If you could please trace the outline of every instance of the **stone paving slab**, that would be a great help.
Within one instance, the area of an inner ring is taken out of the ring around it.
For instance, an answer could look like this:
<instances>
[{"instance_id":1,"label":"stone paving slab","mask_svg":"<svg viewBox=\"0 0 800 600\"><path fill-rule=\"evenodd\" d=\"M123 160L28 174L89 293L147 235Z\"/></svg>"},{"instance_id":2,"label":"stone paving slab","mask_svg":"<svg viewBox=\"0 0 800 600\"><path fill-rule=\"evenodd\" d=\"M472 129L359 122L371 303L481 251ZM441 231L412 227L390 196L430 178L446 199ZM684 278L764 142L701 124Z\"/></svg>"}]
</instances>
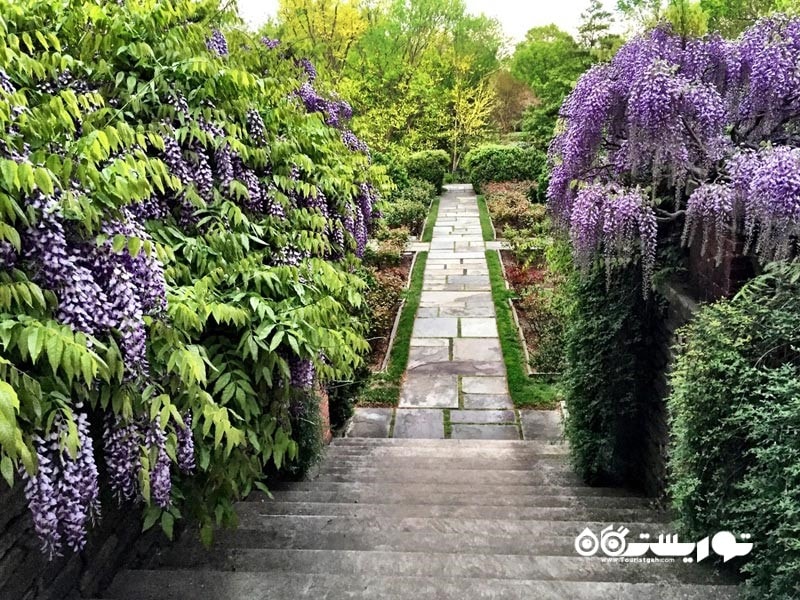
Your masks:
<instances>
[{"instance_id":1,"label":"stone paving slab","mask_svg":"<svg viewBox=\"0 0 800 600\"><path fill-rule=\"evenodd\" d=\"M421 408L458 408L457 375L433 374L424 374L408 373L401 390L400 407Z\"/></svg>"},{"instance_id":2,"label":"stone paving slab","mask_svg":"<svg viewBox=\"0 0 800 600\"><path fill-rule=\"evenodd\" d=\"M450 413L450 423L492 424L490 423L501 424L514 424L516 417L513 410L452 410Z\"/></svg>"},{"instance_id":3,"label":"stone paving slab","mask_svg":"<svg viewBox=\"0 0 800 600\"><path fill-rule=\"evenodd\" d=\"M453 340L453 360L502 361L502 356L499 339L493 338L478 339L474 338L459 338Z\"/></svg>"},{"instance_id":4,"label":"stone paving slab","mask_svg":"<svg viewBox=\"0 0 800 600\"><path fill-rule=\"evenodd\" d=\"M420 366L430 364L436 364L442 362L450 362L450 350L449 346L418 346L410 348L407 370L410 371L415 369Z\"/></svg>"},{"instance_id":5,"label":"stone paving slab","mask_svg":"<svg viewBox=\"0 0 800 600\"><path fill-rule=\"evenodd\" d=\"M461 318L460 323L461 333L462 337L489 338L498 338L498 332L495 318Z\"/></svg>"},{"instance_id":6,"label":"stone paving slab","mask_svg":"<svg viewBox=\"0 0 800 600\"><path fill-rule=\"evenodd\" d=\"M462 390L465 394L469 393L480 394L506 394L508 391L505 377L462 377Z\"/></svg>"},{"instance_id":7,"label":"stone paving slab","mask_svg":"<svg viewBox=\"0 0 800 600\"><path fill-rule=\"evenodd\" d=\"M389 434L392 417L395 409L389 408L356 408L354 414L351 426L346 436L350 437L387 438Z\"/></svg>"},{"instance_id":8,"label":"stone paving slab","mask_svg":"<svg viewBox=\"0 0 800 600\"><path fill-rule=\"evenodd\" d=\"M414 338L412 337L410 341L410 346L413 347L443 346L449 347L450 343L450 338Z\"/></svg>"},{"instance_id":9,"label":"stone paving slab","mask_svg":"<svg viewBox=\"0 0 800 600\"><path fill-rule=\"evenodd\" d=\"M447 375L463 375L493 377L503 377L506 372L504 361L475 361L463 360L459 361L453 360L449 361L435 362L417 365L413 369L409 368L408 372L416 374L423 373Z\"/></svg>"},{"instance_id":10,"label":"stone paving slab","mask_svg":"<svg viewBox=\"0 0 800 600\"><path fill-rule=\"evenodd\" d=\"M458 320L454 318L417 318L414 323L412 337L440 338L443 337L456 337L458 329Z\"/></svg>"},{"instance_id":11,"label":"stone paving slab","mask_svg":"<svg viewBox=\"0 0 800 600\"><path fill-rule=\"evenodd\" d=\"M484 439L507 440L515 440L520 439L518 428L514 425L484 425L462 424L458 423L451 426L451 438L456 439Z\"/></svg>"},{"instance_id":12,"label":"stone paving slab","mask_svg":"<svg viewBox=\"0 0 800 600\"><path fill-rule=\"evenodd\" d=\"M557 442L561 441L563 436L560 411L556 410L520 410L520 418L524 439L530 439Z\"/></svg>"},{"instance_id":13,"label":"stone paving slab","mask_svg":"<svg viewBox=\"0 0 800 600\"><path fill-rule=\"evenodd\" d=\"M463 399L463 407L466 409L509 409L513 408L513 402L508 394L476 394L464 393L462 397Z\"/></svg>"},{"instance_id":14,"label":"stone paving slab","mask_svg":"<svg viewBox=\"0 0 800 600\"><path fill-rule=\"evenodd\" d=\"M399 408L395 417L394 438L411 438L444 439L444 433L443 414L441 410L429 409L415 409Z\"/></svg>"}]
</instances>

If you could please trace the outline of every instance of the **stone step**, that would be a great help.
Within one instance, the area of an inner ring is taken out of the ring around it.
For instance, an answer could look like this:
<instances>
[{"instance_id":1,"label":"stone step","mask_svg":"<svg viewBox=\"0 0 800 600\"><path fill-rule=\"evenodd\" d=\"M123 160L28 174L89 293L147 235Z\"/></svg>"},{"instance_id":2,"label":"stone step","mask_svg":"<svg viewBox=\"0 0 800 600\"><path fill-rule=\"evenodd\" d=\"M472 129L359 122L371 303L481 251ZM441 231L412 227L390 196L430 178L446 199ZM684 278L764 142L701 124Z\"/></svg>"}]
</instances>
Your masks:
<instances>
[{"instance_id":1,"label":"stone step","mask_svg":"<svg viewBox=\"0 0 800 600\"><path fill-rule=\"evenodd\" d=\"M650 582L691 583L727 583L707 565L688 564L678 560L674 562L625 562L605 561L599 557L479 554L370 551L271 549L238 548L205 553L201 556L175 553L168 556L173 562L164 562L163 567L168 568L267 573L271 572L332 574L345 573L361 576L442 577L486 579L508 579L645 583ZM199 564L191 561L201 559Z\"/></svg>"},{"instance_id":2,"label":"stone step","mask_svg":"<svg viewBox=\"0 0 800 600\"><path fill-rule=\"evenodd\" d=\"M566 457L557 456L529 458L523 457L503 459L488 458L422 457L349 457L332 457L324 462L315 472L325 473L330 472L338 472L343 469L358 470L365 468L380 469L430 470L439 471L498 471L564 473L574 473Z\"/></svg>"},{"instance_id":3,"label":"stone step","mask_svg":"<svg viewBox=\"0 0 800 600\"><path fill-rule=\"evenodd\" d=\"M569 453L568 447L564 444L538 444L531 442L531 447L505 448L458 447L410 446L332 446L326 452L326 457L333 458L344 457L373 458L464 458L495 459L499 461L518 458L557 457L567 457Z\"/></svg>"},{"instance_id":4,"label":"stone step","mask_svg":"<svg viewBox=\"0 0 800 600\"><path fill-rule=\"evenodd\" d=\"M399 490L389 494L382 488L363 489L336 491L287 489L273 491L274 501L285 502L348 503L371 504L389 504L394 505L411 504L415 505L490 506L566 507L586 508L591 507L614 508L649 508L646 500L635 497L617 497L562 495L507 494L497 493L478 494L470 493L453 493L449 491L432 490ZM260 492L249 495L247 502L271 502L265 493Z\"/></svg>"},{"instance_id":5,"label":"stone step","mask_svg":"<svg viewBox=\"0 0 800 600\"><path fill-rule=\"evenodd\" d=\"M441 483L434 487L436 492L443 494L474 495L476 499L485 496L505 496L522 495L530 497L562 495L574 496L625 497L637 498L644 502L648 500L633 492L620 488L589 487L585 485L573 486L523 485L485 485L478 483L461 482L455 483ZM277 482L270 486L273 491L291 490L296 491L335 491L344 493L367 492L381 493L387 496L403 493L422 495L430 493L432 489L430 485L426 484L387 482L331 482L312 480L313 481ZM263 498L260 492L253 492L247 499L259 500Z\"/></svg>"},{"instance_id":6,"label":"stone step","mask_svg":"<svg viewBox=\"0 0 800 600\"><path fill-rule=\"evenodd\" d=\"M459 469L442 470L426 469L375 468L365 467L354 468L330 466L323 466L320 470L317 479L323 481L400 482L430 483L428 484L473 482L489 485L495 484L516 485L556 485L579 486L582 482L574 473L563 471L552 472L521 470L481 470Z\"/></svg>"},{"instance_id":7,"label":"stone step","mask_svg":"<svg viewBox=\"0 0 800 600\"><path fill-rule=\"evenodd\" d=\"M277 530L296 531L316 531L335 532L344 534L382 532L436 532L460 534L534 535L544 538L551 537L578 536L587 526L597 533L612 523L606 521L568 520L558 521L497 519L488 514L485 518L466 518L446 517L436 518L387 516L368 518L353 516L293 515L263 515L256 512L243 515L240 521L241 528L265 531ZM624 525L631 530L627 539L631 539L643 532L656 536L662 533L674 533L674 528L667 523L645 522L626 522L613 525Z\"/></svg>"},{"instance_id":8,"label":"stone step","mask_svg":"<svg viewBox=\"0 0 800 600\"><path fill-rule=\"evenodd\" d=\"M473 554L507 554L567 556L575 556L574 542L576 535L542 537L538 534L512 535L499 535L492 532L470 533L448 533L436 531L351 531L347 532L304 529L287 531L275 529L267 530L242 528L222 529L215 533L213 547L208 551L198 544L196 533L185 533L176 545L163 551L164 555L176 553L181 554L193 553L202 557L205 553L234 548L345 550L375 550L409 552L437 552Z\"/></svg>"},{"instance_id":9,"label":"stone step","mask_svg":"<svg viewBox=\"0 0 800 600\"><path fill-rule=\"evenodd\" d=\"M519 506L497 506L409 504L371 504L349 503L264 501L241 503L236 510L242 525L264 516L277 515L339 516L373 519L382 517L411 518L507 519L517 521L574 521L578 520L595 521L605 521L611 523L642 522L661 523L667 520L667 515L662 511L640 508L608 508L592 506L562 508Z\"/></svg>"},{"instance_id":10,"label":"stone step","mask_svg":"<svg viewBox=\"0 0 800 600\"><path fill-rule=\"evenodd\" d=\"M526 448L533 449L556 445L549 442L538 442L534 440L481 440L459 439L413 439L391 438L335 438L331 443L330 447L352 446L367 447L439 447L445 451L456 448L469 448L484 451L494 448Z\"/></svg>"},{"instance_id":11,"label":"stone step","mask_svg":"<svg viewBox=\"0 0 800 600\"><path fill-rule=\"evenodd\" d=\"M296 600L300 598L327 600L363 599L368 600L407 600L411 598L446 600L482 599L525 600L592 600L610 598L617 600L641 600L648 598L663 600L734 600L738 598L736 588L717 585L677 585L669 582L640 584L585 581L521 580L484 580L471 578L370 576L354 577L350 574L310 574L201 571L197 572L175 570L149 571L126 570L119 573L106 595L114 600L259 600Z\"/></svg>"}]
</instances>

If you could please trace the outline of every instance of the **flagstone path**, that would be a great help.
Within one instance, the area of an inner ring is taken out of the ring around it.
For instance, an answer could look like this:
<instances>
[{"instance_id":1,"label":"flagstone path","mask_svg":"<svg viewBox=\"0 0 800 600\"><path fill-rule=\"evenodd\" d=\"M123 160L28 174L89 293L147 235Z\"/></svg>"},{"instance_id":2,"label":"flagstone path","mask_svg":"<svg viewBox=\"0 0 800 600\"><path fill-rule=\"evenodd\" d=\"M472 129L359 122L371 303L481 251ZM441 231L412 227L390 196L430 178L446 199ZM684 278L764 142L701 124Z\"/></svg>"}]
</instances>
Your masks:
<instances>
[{"instance_id":1,"label":"flagstone path","mask_svg":"<svg viewBox=\"0 0 800 600\"><path fill-rule=\"evenodd\" d=\"M532 433L540 423L527 424L520 420L509 395L497 327L476 196L469 185L449 186L441 199L425 270L422 295L413 330L406 375L398 409L357 409L348 437L436 438L450 438L519 439L527 428ZM557 413L544 418L551 420L557 419ZM531 415L540 421L542 415Z\"/></svg>"}]
</instances>

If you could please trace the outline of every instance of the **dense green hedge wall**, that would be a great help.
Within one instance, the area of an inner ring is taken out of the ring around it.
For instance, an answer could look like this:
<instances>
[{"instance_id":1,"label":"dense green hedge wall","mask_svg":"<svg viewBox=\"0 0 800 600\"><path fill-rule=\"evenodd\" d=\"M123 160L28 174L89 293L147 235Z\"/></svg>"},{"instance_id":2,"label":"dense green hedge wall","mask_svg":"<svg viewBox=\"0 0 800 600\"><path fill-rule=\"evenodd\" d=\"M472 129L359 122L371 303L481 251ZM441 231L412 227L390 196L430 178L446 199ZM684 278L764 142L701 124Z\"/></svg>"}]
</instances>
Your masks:
<instances>
[{"instance_id":1,"label":"dense green hedge wall","mask_svg":"<svg viewBox=\"0 0 800 600\"><path fill-rule=\"evenodd\" d=\"M366 350L362 280L356 275L378 193L388 185L382 169L371 166L366 148L346 129L350 107L319 95L313 86L314 71L275 40L257 39L241 27L228 2L179 0L143 0L99 3L87 0L0 0L0 470L10 485L20 470L30 479L29 502L47 553L80 548L102 483L121 500L147 503L145 526L158 522L170 535L174 520L187 513L197 518L207 540L214 524L233 520L232 502L264 483L265 468L311 460L300 453L313 447L297 419L315 383L351 377ZM98 414L106 418L90 425L105 432L93 449L87 419ZM95 461L105 460L109 479L99 482ZM51 519L51 511L70 511L75 520ZM64 482L62 463L82 473ZM42 438L60 441L51 447Z\"/></svg>"},{"instance_id":2,"label":"dense green hedge wall","mask_svg":"<svg viewBox=\"0 0 800 600\"><path fill-rule=\"evenodd\" d=\"M428 182L434 185L437 194L441 193L445 175L448 169L450 161L447 153L442 150L431 150L427 151L416 152L407 158L405 166L409 177L420 179Z\"/></svg>"},{"instance_id":3,"label":"dense green hedge wall","mask_svg":"<svg viewBox=\"0 0 800 600\"><path fill-rule=\"evenodd\" d=\"M486 145L475 148L468 153L465 159L465 168L469 174L470 180L476 192L480 193L484 184L490 182L515 181L537 181L545 167L546 157L541 151L533 147L527 147L519 145Z\"/></svg>"},{"instance_id":4,"label":"dense green hedge wall","mask_svg":"<svg viewBox=\"0 0 800 600\"><path fill-rule=\"evenodd\" d=\"M566 423L566 434L569 440L574 464L581 477L591 484L631 482L637 470L638 449L642 441L640 436L641 408L653 376L649 361L652 355L651 340L646 333L652 328L653 308L643 297L638 269L621 266L610 273L597 264L589 272L575 276L568 289L570 306L565 336L566 362L563 381L569 417Z\"/></svg>"},{"instance_id":5,"label":"dense green hedge wall","mask_svg":"<svg viewBox=\"0 0 800 600\"><path fill-rule=\"evenodd\" d=\"M672 444L670 458L671 493L676 514L686 534L697 539L720 530L752 534L753 552L739 563L750 580L749 596L763 600L787 600L798 597L800 590L800 547L797 528L800 523L800 263L770 266L765 274L748 283L735 298L706 306L682 332L683 339L671 378L672 393L668 403L672 421Z\"/></svg>"}]
</instances>

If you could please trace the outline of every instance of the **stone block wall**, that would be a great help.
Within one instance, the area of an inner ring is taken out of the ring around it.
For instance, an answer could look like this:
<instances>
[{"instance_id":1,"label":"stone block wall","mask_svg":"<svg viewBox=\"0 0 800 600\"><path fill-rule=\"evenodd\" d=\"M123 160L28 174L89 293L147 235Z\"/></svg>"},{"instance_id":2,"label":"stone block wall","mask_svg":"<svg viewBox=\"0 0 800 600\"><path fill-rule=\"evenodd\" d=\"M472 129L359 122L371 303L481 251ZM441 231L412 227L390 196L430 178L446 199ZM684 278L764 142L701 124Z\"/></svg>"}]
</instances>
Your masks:
<instances>
[{"instance_id":1,"label":"stone block wall","mask_svg":"<svg viewBox=\"0 0 800 600\"><path fill-rule=\"evenodd\" d=\"M705 254L701 253L701 244L696 243L691 246L689 252L689 267L690 281L694 295L702 301L711 301L731 296L749 279L753 277L755 270L753 260L749 257L744 255L744 238L727 231L722 240L722 247L718 249L714 230L708 233L708 242Z\"/></svg>"},{"instance_id":2,"label":"stone block wall","mask_svg":"<svg viewBox=\"0 0 800 600\"><path fill-rule=\"evenodd\" d=\"M0 485L0 597L4 600L57 600L93 597L108 584L116 571L124 563L131 564L147 557L165 538L157 527L143 535L141 513L129 505L118 508L113 501L104 502L102 519L91 531L85 550L80 553L66 552L50 561L42 554L20 482L11 489L3 481Z\"/></svg>"},{"instance_id":3,"label":"stone block wall","mask_svg":"<svg viewBox=\"0 0 800 600\"><path fill-rule=\"evenodd\" d=\"M652 334L655 338L656 351L652 357L655 377L652 383L652 391L642 412L642 433L644 440L641 469L641 487L651 497L664 498L666 494L666 463L669 440L669 429L666 399L669 394L668 378L674 356L673 348L677 340L677 330L689 321L698 309L698 305L687 287L672 283L662 285L657 291L665 303L661 319L657 321L656 327Z\"/></svg>"}]
</instances>

